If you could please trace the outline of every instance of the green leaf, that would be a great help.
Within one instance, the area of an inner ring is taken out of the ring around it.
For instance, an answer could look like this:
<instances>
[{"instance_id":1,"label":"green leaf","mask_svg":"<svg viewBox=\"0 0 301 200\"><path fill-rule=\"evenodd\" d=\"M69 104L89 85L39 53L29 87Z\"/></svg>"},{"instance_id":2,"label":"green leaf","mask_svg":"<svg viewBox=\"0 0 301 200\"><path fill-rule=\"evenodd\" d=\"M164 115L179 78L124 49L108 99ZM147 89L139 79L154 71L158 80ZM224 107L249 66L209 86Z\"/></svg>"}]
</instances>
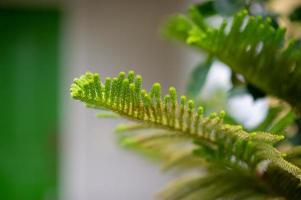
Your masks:
<instances>
[{"instance_id":1,"label":"green leaf","mask_svg":"<svg viewBox=\"0 0 301 200\"><path fill-rule=\"evenodd\" d=\"M208 73L213 62L213 61L212 57L209 56L205 61L201 63L196 66L191 74L187 88L187 92L188 96L194 99L196 98L202 89L206 81Z\"/></svg>"},{"instance_id":2,"label":"green leaf","mask_svg":"<svg viewBox=\"0 0 301 200\"><path fill-rule=\"evenodd\" d=\"M185 16L181 15L175 15L177 16L173 16L169 17L169 18L162 31L163 36L170 39L175 39L185 42L189 35L189 31L192 27L193 26L192 24Z\"/></svg>"},{"instance_id":3,"label":"green leaf","mask_svg":"<svg viewBox=\"0 0 301 200\"><path fill-rule=\"evenodd\" d=\"M282 110L282 107L278 106L274 106L276 107L270 107L268 111L267 115L263 121L256 127L251 130L253 131L268 131L269 129L269 128L274 121L278 115Z\"/></svg>"},{"instance_id":4,"label":"green leaf","mask_svg":"<svg viewBox=\"0 0 301 200\"><path fill-rule=\"evenodd\" d=\"M193 6L192 5L189 9L188 14L190 18L200 29L205 29L203 30L207 29L207 25L202 14L200 12L198 8L199 7Z\"/></svg>"},{"instance_id":5,"label":"green leaf","mask_svg":"<svg viewBox=\"0 0 301 200\"><path fill-rule=\"evenodd\" d=\"M274 133L280 133L284 131L284 129L295 121L296 117L295 113L293 111L289 111L289 112L275 123L268 131Z\"/></svg>"}]
</instances>

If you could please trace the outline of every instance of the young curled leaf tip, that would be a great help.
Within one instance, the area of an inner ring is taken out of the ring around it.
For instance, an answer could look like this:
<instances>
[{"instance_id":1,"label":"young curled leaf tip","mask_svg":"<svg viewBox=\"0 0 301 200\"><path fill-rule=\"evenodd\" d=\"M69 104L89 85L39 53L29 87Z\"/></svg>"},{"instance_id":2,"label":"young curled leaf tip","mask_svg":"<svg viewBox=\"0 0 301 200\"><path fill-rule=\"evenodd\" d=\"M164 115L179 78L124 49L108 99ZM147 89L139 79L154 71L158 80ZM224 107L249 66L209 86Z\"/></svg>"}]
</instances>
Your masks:
<instances>
[{"instance_id":1,"label":"young curled leaf tip","mask_svg":"<svg viewBox=\"0 0 301 200\"><path fill-rule=\"evenodd\" d=\"M199 116L203 114L204 110L205 109L201 106L199 106L197 112Z\"/></svg>"},{"instance_id":2,"label":"young curled leaf tip","mask_svg":"<svg viewBox=\"0 0 301 200\"><path fill-rule=\"evenodd\" d=\"M135 77L135 72L131 70L131 71L128 72L128 76L129 82L133 82Z\"/></svg>"},{"instance_id":3,"label":"young curled leaf tip","mask_svg":"<svg viewBox=\"0 0 301 200\"><path fill-rule=\"evenodd\" d=\"M118 77L123 79L124 77L125 79L126 73L122 71L120 72L119 73Z\"/></svg>"},{"instance_id":4,"label":"young curled leaf tip","mask_svg":"<svg viewBox=\"0 0 301 200\"><path fill-rule=\"evenodd\" d=\"M209 118L212 119L216 118L217 117L217 113L213 112L211 114L210 112Z\"/></svg>"},{"instance_id":5,"label":"young curled leaf tip","mask_svg":"<svg viewBox=\"0 0 301 200\"><path fill-rule=\"evenodd\" d=\"M226 114L227 113L223 110L221 111L220 112L219 117L220 119L224 119L224 118Z\"/></svg>"},{"instance_id":6,"label":"young curled leaf tip","mask_svg":"<svg viewBox=\"0 0 301 200\"><path fill-rule=\"evenodd\" d=\"M125 85L129 84L129 80L127 78L123 80L123 84L127 84Z\"/></svg>"},{"instance_id":7,"label":"young curled leaf tip","mask_svg":"<svg viewBox=\"0 0 301 200\"><path fill-rule=\"evenodd\" d=\"M194 101L193 100L189 100L188 102L188 106L189 110L193 110L194 106Z\"/></svg>"},{"instance_id":8,"label":"young curled leaf tip","mask_svg":"<svg viewBox=\"0 0 301 200\"><path fill-rule=\"evenodd\" d=\"M176 91L175 87L170 87L169 90L169 92L172 98L176 98Z\"/></svg>"},{"instance_id":9,"label":"young curled leaf tip","mask_svg":"<svg viewBox=\"0 0 301 200\"><path fill-rule=\"evenodd\" d=\"M142 82L140 81L142 81L142 76L140 75L136 75L136 81Z\"/></svg>"},{"instance_id":10,"label":"young curled leaf tip","mask_svg":"<svg viewBox=\"0 0 301 200\"><path fill-rule=\"evenodd\" d=\"M180 99L181 106L185 106L186 102L186 96L181 96Z\"/></svg>"},{"instance_id":11,"label":"young curled leaf tip","mask_svg":"<svg viewBox=\"0 0 301 200\"><path fill-rule=\"evenodd\" d=\"M132 76L136 73L132 70L131 70L128 72L128 76Z\"/></svg>"},{"instance_id":12,"label":"young curled leaf tip","mask_svg":"<svg viewBox=\"0 0 301 200\"><path fill-rule=\"evenodd\" d=\"M159 98L161 95L161 85L158 83L154 83L152 87L150 92L150 96L153 97Z\"/></svg>"},{"instance_id":13,"label":"young curled leaf tip","mask_svg":"<svg viewBox=\"0 0 301 200\"><path fill-rule=\"evenodd\" d=\"M134 83L130 83L129 87L131 91L134 91L135 89L135 84Z\"/></svg>"}]
</instances>

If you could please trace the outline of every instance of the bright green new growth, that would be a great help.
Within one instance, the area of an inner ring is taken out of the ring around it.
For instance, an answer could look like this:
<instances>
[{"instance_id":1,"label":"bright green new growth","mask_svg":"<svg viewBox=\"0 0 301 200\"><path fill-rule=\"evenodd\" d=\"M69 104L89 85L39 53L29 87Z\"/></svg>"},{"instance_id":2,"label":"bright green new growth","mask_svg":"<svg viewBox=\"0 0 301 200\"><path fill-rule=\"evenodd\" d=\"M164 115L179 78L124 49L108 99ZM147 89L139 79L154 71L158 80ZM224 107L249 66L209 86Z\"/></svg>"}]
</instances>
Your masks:
<instances>
[{"instance_id":1,"label":"bright green new growth","mask_svg":"<svg viewBox=\"0 0 301 200\"><path fill-rule=\"evenodd\" d=\"M173 38L184 42L194 47L199 48L204 50L213 56L215 56L230 67L236 72L242 74L248 81L269 94L274 95L287 101L301 111L301 86L298 84L301 79L301 50L299 42L292 40L287 43L285 40L285 30L281 28L275 29L271 24L271 18L264 19L260 16L248 16L248 12L244 10L236 14L233 19L232 23L228 24L225 20L218 28L213 28L205 25L204 19L195 7L191 7L187 16L179 15L172 17L167 24L165 33L169 38Z\"/></svg>"},{"instance_id":2,"label":"bright green new growth","mask_svg":"<svg viewBox=\"0 0 301 200\"><path fill-rule=\"evenodd\" d=\"M266 195L286 197L289 199L301 199L301 193L300 183L301 179L301 170L292 164L283 159L283 154L274 148L273 145L283 139L283 136L260 132L248 133L243 130L241 126L228 125L223 123L223 119L225 115L224 110L220 114L212 113L207 117L203 116L203 107L195 108L193 100L187 100L185 96L180 97L179 103L176 90L173 86L169 89L169 93L162 98L161 93L161 87L159 83L155 83L149 92L141 88L142 78L138 75L135 76L133 71L130 71L127 76L124 72L120 72L117 78L106 78L105 83L101 82L98 74L93 74L89 72L74 81L71 87L71 96L75 99L82 101L90 107L110 110L124 117L142 124L139 126L134 126L135 130L148 127L161 129L165 131L149 135L141 135L125 141L125 146L130 144L143 146L145 141L150 142L153 140L165 138L173 138L180 141L184 138L194 142L193 146L183 146L183 148L187 147L187 150L182 152L183 155L177 155L165 166L169 166L175 163L180 163L185 159L195 160L192 153L193 151L198 158L202 158L214 163L222 162L227 166L235 166L246 171L256 177L268 188ZM149 148L157 148L159 144L147 143L144 147ZM263 170L259 167L265 163L267 163ZM122 132L127 131L126 127L122 127ZM134 130L130 126L128 130ZM164 140L161 141L164 147Z\"/></svg>"}]
</instances>

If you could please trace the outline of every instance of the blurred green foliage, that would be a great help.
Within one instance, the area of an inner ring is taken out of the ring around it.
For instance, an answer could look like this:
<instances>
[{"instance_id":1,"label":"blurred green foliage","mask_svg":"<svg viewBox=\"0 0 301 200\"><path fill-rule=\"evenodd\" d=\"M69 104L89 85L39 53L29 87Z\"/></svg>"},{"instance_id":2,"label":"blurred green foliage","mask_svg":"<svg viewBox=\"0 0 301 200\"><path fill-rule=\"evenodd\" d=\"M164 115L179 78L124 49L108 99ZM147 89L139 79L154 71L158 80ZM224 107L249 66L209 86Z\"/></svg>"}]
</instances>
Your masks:
<instances>
[{"instance_id":1,"label":"blurred green foliage","mask_svg":"<svg viewBox=\"0 0 301 200\"><path fill-rule=\"evenodd\" d=\"M29 200L56 199L57 181L57 148L58 114L58 83L59 49L59 28L60 16L58 10L22 9L2 8L0 11L0 27L2 27L0 33L0 70L1 100L0 109L2 114L0 118L1 129L0 134L0 199L11 200Z\"/></svg>"}]
</instances>

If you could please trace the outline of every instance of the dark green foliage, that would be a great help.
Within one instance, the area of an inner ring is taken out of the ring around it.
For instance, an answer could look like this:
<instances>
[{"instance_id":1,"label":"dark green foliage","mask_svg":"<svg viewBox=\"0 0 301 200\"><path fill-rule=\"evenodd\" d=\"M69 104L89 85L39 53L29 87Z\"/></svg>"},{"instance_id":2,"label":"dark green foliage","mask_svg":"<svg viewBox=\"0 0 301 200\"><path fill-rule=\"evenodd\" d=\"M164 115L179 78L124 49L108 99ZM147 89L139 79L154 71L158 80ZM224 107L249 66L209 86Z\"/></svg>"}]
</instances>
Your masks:
<instances>
[{"instance_id":1,"label":"dark green foliage","mask_svg":"<svg viewBox=\"0 0 301 200\"><path fill-rule=\"evenodd\" d=\"M301 99L301 85L298 83L301 77L301 52L299 43L294 41L289 41L287 46L284 38L285 30L281 28L276 29L272 26L269 18L263 20L262 17L248 16L248 12L244 10L235 15L231 24L224 21L219 28L203 28L196 24L190 13L187 17L182 15L172 17L166 27L165 34L172 38L180 40L194 47L202 49L215 56L230 67L237 73L243 74L247 81L251 83L265 92L286 100L297 109L301 109L300 97Z\"/></svg>"},{"instance_id":2,"label":"dark green foliage","mask_svg":"<svg viewBox=\"0 0 301 200\"><path fill-rule=\"evenodd\" d=\"M199 13L202 13L203 16L211 16L215 14L216 14L215 3L215 1L211 0L207 1L206 1L202 3L195 5Z\"/></svg>"},{"instance_id":3,"label":"dark green foliage","mask_svg":"<svg viewBox=\"0 0 301 200\"><path fill-rule=\"evenodd\" d=\"M208 73L212 64L213 60L210 56L205 62L201 63L196 67L195 68L191 74L190 82L188 84L187 88L187 92L188 96L192 98L196 98L199 93L203 87L205 83Z\"/></svg>"}]
</instances>

